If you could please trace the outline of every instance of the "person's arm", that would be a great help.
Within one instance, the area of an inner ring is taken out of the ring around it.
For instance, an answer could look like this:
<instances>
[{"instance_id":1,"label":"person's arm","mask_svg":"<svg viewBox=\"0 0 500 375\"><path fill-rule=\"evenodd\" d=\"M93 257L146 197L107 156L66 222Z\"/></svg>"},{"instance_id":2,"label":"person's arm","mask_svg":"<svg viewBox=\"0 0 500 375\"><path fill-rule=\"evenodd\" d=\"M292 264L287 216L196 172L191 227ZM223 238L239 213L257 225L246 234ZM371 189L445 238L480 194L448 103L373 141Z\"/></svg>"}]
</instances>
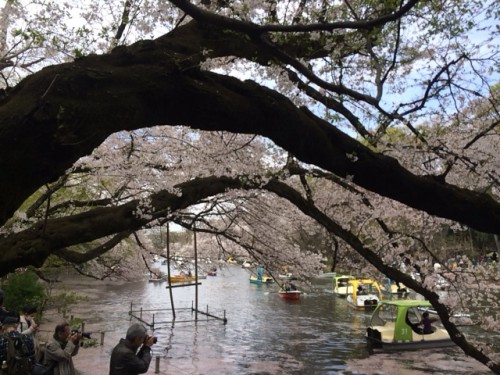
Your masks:
<instances>
[{"instance_id":1,"label":"person's arm","mask_svg":"<svg viewBox=\"0 0 500 375\"><path fill-rule=\"evenodd\" d=\"M133 372L140 374L147 372L152 358L151 353L151 348L145 345L143 345L136 356L133 352L128 353L122 357L120 363L122 367L128 370L132 373Z\"/></svg>"},{"instance_id":2,"label":"person's arm","mask_svg":"<svg viewBox=\"0 0 500 375\"><path fill-rule=\"evenodd\" d=\"M28 328L20 332L25 335L30 335L30 336L34 335L35 331L33 328L29 327Z\"/></svg>"},{"instance_id":3,"label":"person's arm","mask_svg":"<svg viewBox=\"0 0 500 375\"><path fill-rule=\"evenodd\" d=\"M80 346L79 344L79 340L82 338L82 334L78 332L75 332L69 337L68 344L72 343L73 344L73 348L70 350L71 356L74 356L78 354Z\"/></svg>"},{"instance_id":4,"label":"person's arm","mask_svg":"<svg viewBox=\"0 0 500 375\"><path fill-rule=\"evenodd\" d=\"M27 335L33 336L36 334L38 327L38 323L37 325L34 321L29 327L21 332L22 334Z\"/></svg>"},{"instance_id":5,"label":"person's arm","mask_svg":"<svg viewBox=\"0 0 500 375\"><path fill-rule=\"evenodd\" d=\"M73 355L74 351L78 352L79 346L72 341L70 339L63 350L60 345L54 342L49 341L46 347L46 353L47 357L54 361L58 362L69 361Z\"/></svg>"},{"instance_id":6,"label":"person's arm","mask_svg":"<svg viewBox=\"0 0 500 375\"><path fill-rule=\"evenodd\" d=\"M73 345L74 347L71 352L71 356L76 356L78 354L79 350L80 347L79 342L74 342L70 341Z\"/></svg>"}]
</instances>

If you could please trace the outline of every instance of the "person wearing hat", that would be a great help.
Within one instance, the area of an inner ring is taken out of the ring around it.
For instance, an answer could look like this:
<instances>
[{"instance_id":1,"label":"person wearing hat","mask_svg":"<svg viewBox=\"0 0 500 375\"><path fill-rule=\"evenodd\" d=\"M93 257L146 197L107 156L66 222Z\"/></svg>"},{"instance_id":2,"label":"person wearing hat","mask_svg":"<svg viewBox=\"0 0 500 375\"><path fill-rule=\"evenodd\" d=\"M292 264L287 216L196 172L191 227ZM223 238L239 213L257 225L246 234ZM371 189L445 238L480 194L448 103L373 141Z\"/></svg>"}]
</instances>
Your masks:
<instances>
[{"instance_id":1,"label":"person wearing hat","mask_svg":"<svg viewBox=\"0 0 500 375\"><path fill-rule=\"evenodd\" d=\"M126 334L126 339L122 338L112 351L110 362L110 370L109 375L133 375L142 374L147 372L152 358L151 353L151 346L155 343L155 338L152 336L148 336L146 328L140 324L137 323L130 326ZM141 348L138 352L139 346Z\"/></svg>"},{"instance_id":2,"label":"person wearing hat","mask_svg":"<svg viewBox=\"0 0 500 375\"><path fill-rule=\"evenodd\" d=\"M35 362L35 352L33 340L31 336L20 333L17 329L20 319L19 314L9 313L10 314L5 316L2 322L2 333L0 336L0 364L7 359L9 340L4 336L16 337L20 337L25 345L27 351L27 355L30 359L31 363L34 364Z\"/></svg>"}]
</instances>

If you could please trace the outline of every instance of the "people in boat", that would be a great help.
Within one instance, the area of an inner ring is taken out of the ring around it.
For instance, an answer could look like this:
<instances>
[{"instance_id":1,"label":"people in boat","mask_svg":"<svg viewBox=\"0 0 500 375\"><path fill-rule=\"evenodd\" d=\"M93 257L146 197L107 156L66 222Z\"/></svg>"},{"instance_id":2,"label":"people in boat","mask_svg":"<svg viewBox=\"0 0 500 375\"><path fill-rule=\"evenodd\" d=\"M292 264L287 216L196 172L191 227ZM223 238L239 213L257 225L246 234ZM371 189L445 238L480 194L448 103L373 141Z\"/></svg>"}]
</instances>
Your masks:
<instances>
[{"instance_id":1,"label":"people in boat","mask_svg":"<svg viewBox=\"0 0 500 375\"><path fill-rule=\"evenodd\" d=\"M357 288L357 293L358 295L362 295L366 294L366 292L364 288L362 287L364 286L359 285Z\"/></svg>"},{"instance_id":2,"label":"people in boat","mask_svg":"<svg viewBox=\"0 0 500 375\"><path fill-rule=\"evenodd\" d=\"M292 291L296 291L297 289L297 287L292 283L288 281L287 280L283 286L284 291L288 292Z\"/></svg>"},{"instance_id":3,"label":"people in boat","mask_svg":"<svg viewBox=\"0 0 500 375\"><path fill-rule=\"evenodd\" d=\"M257 280L263 280L263 275L264 269L261 265L259 268L258 266L257 273Z\"/></svg>"},{"instance_id":4,"label":"people in boat","mask_svg":"<svg viewBox=\"0 0 500 375\"><path fill-rule=\"evenodd\" d=\"M391 287L392 281L389 277L386 277L386 290L390 292L391 291Z\"/></svg>"},{"instance_id":5,"label":"people in boat","mask_svg":"<svg viewBox=\"0 0 500 375\"><path fill-rule=\"evenodd\" d=\"M426 310L422 315L422 318L420 324L421 325L423 326L422 330L423 334L428 334L433 333L432 323L438 320L435 318L431 318L430 319L429 314Z\"/></svg>"}]
</instances>

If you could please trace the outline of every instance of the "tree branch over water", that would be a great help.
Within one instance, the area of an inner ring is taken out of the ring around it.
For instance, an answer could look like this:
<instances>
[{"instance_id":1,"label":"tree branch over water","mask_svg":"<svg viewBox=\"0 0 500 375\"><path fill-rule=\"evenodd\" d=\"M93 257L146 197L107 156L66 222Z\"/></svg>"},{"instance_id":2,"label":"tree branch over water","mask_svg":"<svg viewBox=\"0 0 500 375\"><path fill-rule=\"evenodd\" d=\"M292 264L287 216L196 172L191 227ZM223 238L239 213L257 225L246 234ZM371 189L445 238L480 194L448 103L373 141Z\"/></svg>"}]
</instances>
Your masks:
<instances>
[{"instance_id":1,"label":"tree branch over water","mask_svg":"<svg viewBox=\"0 0 500 375\"><path fill-rule=\"evenodd\" d=\"M196 179L177 186L181 193L176 195L165 191L154 194L151 198L150 210L146 216L139 215L140 201L133 201L117 207L96 208L81 214L48 220L19 233L0 239L0 273L6 274L12 266L19 267L35 264L40 266L48 256L53 253L72 262L80 263L102 255L128 235L132 229L139 229L177 210L183 209L211 196L223 193L229 189L260 189L268 191L290 202L323 226L331 233L344 241L378 270L392 279L405 285L428 299L436 310L454 342L458 345L469 355L498 372L500 367L492 362L488 356L469 344L465 337L451 321L447 307L441 303L438 295L396 268L386 265L381 258L363 244L357 237L319 210L310 199L303 198L301 194L286 184L275 179L263 183L245 178L211 177L210 178ZM85 254L75 252L65 248L73 245L88 242L110 236L115 233L119 234ZM44 235L40 237L40 229L44 226Z\"/></svg>"},{"instance_id":2,"label":"tree branch over water","mask_svg":"<svg viewBox=\"0 0 500 375\"><path fill-rule=\"evenodd\" d=\"M108 55L91 55L71 63L48 67L30 76L9 92L0 104L0 162L4 177L0 182L0 219L3 224L27 197L44 184L57 179L81 157L88 154L113 132L163 124L181 124L204 130L221 130L250 134L259 134L269 138L304 162L316 165L342 177L350 176L355 184L430 214L457 221L484 232L500 233L500 204L489 195L460 188L430 176L417 176L402 167L397 160L374 152L348 136L304 108L298 108L283 95L249 81L243 82L234 78L200 70L190 65L190 57L202 52L195 49L204 38L204 31L189 23L183 36L181 28L154 41L141 41L129 47L119 47ZM234 44L240 38L235 33ZM351 155L356 155L356 161L352 161Z\"/></svg>"}]
</instances>

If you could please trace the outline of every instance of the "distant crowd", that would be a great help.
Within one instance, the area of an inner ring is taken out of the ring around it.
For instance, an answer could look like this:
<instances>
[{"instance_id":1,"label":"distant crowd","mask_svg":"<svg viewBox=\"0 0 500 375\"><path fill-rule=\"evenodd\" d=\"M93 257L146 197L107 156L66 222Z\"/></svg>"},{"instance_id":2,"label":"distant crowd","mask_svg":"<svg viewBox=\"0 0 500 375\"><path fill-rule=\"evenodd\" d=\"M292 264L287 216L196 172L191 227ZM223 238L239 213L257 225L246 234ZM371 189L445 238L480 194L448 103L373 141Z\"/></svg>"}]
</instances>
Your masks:
<instances>
[{"instance_id":1,"label":"distant crowd","mask_svg":"<svg viewBox=\"0 0 500 375\"><path fill-rule=\"evenodd\" d=\"M487 265L489 264L494 265L498 263L498 253L495 251L484 253L485 254L478 257L475 257L471 260L465 255L455 257L448 260L447 265L450 269L457 269L466 268L470 265L474 266L483 265Z\"/></svg>"}]
</instances>

